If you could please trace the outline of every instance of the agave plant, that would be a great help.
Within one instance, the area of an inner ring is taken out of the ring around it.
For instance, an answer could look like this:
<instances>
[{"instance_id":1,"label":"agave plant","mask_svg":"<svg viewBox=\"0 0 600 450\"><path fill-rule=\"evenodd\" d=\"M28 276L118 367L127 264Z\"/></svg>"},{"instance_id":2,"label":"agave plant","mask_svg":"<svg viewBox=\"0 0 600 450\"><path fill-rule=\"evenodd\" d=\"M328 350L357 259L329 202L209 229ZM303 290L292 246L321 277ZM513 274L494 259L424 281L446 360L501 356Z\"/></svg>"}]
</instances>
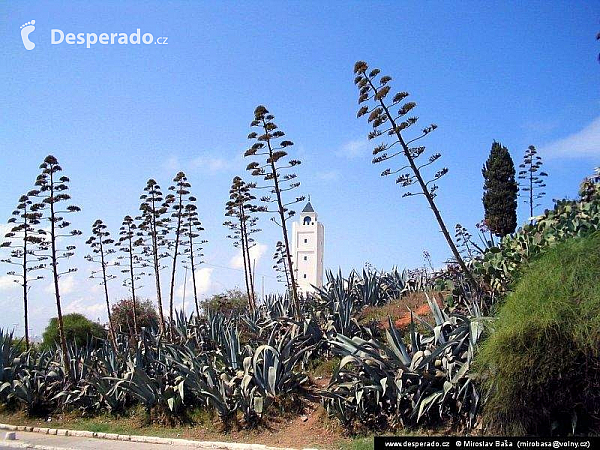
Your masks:
<instances>
[{"instance_id":1,"label":"agave plant","mask_svg":"<svg viewBox=\"0 0 600 450\"><path fill-rule=\"evenodd\" d=\"M272 295L267 295L264 300L264 309L268 314L271 319L286 318L290 318L294 317L293 310L293 303L288 293L281 295L282 294Z\"/></svg>"},{"instance_id":2,"label":"agave plant","mask_svg":"<svg viewBox=\"0 0 600 450\"><path fill-rule=\"evenodd\" d=\"M61 367L60 363L53 360L49 352L45 352L35 355L28 353L21 355L22 360L18 362L20 366L16 377L11 381L4 382L0 387L0 395L5 396L9 400L13 400L22 404L29 415L42 415L51 410L55 405L53 398L60 389L64 375L60 373Z\"/></svg>"},{"instance_id":3,"label":"agave plant","mask_svg":"<svg viewBox=\"0 0 600 450\"><path fill-rule=\"evenodd\" d=\"M19 361L18 357L21 353L15 343L12 332L8 333L0 328L0 385L6 382L12 382L15 378L19 368Z\"/></svg>"},{"instance_id":4,"label":"agave plant","mask_svg":"<svg viewBox=\"0 0 600 450\"><path fill-rule=\"evenodd\" d=\"M320 311L321 318L326 322L325 329L329 332L351 335L355 334L361 329L354 316L360 311L361 306L354 293L354 289L356 277L355 272L351 272L347 279L344 279L341 273L334 277L331 271L327 273L328 282L324 287L317 290L317 295L321 306Z\"/></svg>"},{"instance_id":5,"label":"agave plant","mask_svg":"<svg viewBox=\"0 0 600 450\"><path fill-rule=\"evenodd\" d=\"M329 341L333 352L341 356L341 361L327 389L323 393L324 404L327 410L347 424L357 420L371 426L416 424L425 419L432 421L457 416L468 426L472 426L479 406L479 393L469 374L469 370L476 346L482 332L482 316L477 306L473 306L469 316L460 314L448 314L441 310L435 301L428 300L436 325L431 325L417 316L413 316L408 335L409 342L405 344L402 336L389 318L385 344L374 339L367 340L357 337L350 338L339 334ZM424 334L417 331L415 321L421 322L429 332Z\"/></svg>"},{"instance_id":6,"label":"agave plant","mask_svg":"<svg viewBox=\"0 0 600 450\"><path fill-rule=\"evenodd\" d=\"M217 351L220 356L227 367L235 371L241 370L246 351L241 347L238 327L232 324L221 329L217 337Z\"/></svg>"},{"instance_id":7,"label":"agave plant","mask_svg":"<svg viewBox=\"0 0 600 450\"><path fill-rule=\"evenodd\" d=\"M415 287L411 286L411 282L408 271L403 269L402 273L398 271L397 267L393 267L391 271L381 273L379 283L386 297L390 299L396 299L400 297L410 290L415 290Z\"/></svg>"},{"instance_id":8,"label":"agave plant","mask_svg":"<svg viewBox=\"0 0 600 450\"><path fill-rule=\"evenodd\" d=\"M224 372L219 373L216 369L217 361L213 358L205 358L199 357L188 348L183 348L179 349L178 355L172 354L169 359L169 365L176 369L180 374L180 380L182 380L186 389L190 391L192 395L206 404L214 407L221 419L226 422L233 415L237 408L238 404L236 396L236 382L240 380L240 376L233 379Z\"/></svg>"},{"instance_id":9,"label":"agave plant","mask_svg":"<svg viewBox=\"0 0 600 450\"><path fill-rule=\"evenodd\" d=\"M152 409L157 406L162 407L164 411L177 412L183 403L184 397L184 380L177 378L175 382L170 382L169 377L161 376L151 376L141 367L133 361L128 362L129 370L123 379L117 379L113 389L118 392L120 390L133 396L145 406L150 418Z\"/></svg>"},{"instance_id":10,"label":"agave plant","mask_svg":"<svg viewBox=\"0 0 600 450\"><path fill-rule=\"evenodd\" d=\"M270 399L276 399L289 393L296 392L301 385L308 380L306 376L300 376L293 371L293 367L303 358L301 353L284 358L277 349L269 345L263 345L258 347L252 359L252 376L260 390Z\"/></svg>"},{"instance_id":11,"label":"agave plant","mask_svg":"<svg viewBox=\"0 0 600 450\"><path fill-rule=\"evenodd\" d=\"M246 423L253 423L260 418L270 405L300 391L302 385L308 381L308 377L293 370L303 358L304 353L309 350L309 346L301 350L296 347L296 337L290 337L296 332L291 331L276 339L275 346L265 344L258 347L252 356L244 358L244 371L240 386L238 408L243 412Z\"/></svg>"}]
</instances>

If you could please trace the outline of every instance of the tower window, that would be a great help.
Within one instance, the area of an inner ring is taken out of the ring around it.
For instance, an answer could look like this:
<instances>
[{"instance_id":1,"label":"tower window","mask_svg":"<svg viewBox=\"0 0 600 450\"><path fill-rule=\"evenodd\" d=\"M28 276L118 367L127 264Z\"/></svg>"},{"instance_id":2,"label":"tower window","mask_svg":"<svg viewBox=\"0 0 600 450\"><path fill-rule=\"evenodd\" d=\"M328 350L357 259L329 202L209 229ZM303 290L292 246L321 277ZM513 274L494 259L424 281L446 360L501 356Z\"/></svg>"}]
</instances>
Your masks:
<instances>
[{"instance_id":1,"label":"tower window","mask_svg":"<svg viewBox=\"0 0 600 450\"><path fill-rule=\"evenodd\" d=\"M308 239L305 238L304 241L304 243L308 243Z\"/></svg>"},{"instance_id":2,"label":"tower window","mask_svg":"<svg viewBox=\"0 0 600 450\"><path fill-rule=\"evenodd\" d=\"M307 261L307 256L304 256L304 261Z\"/></svg>"},{"instance_id":3,"label":"tower window","mask_svg":"<svg viewBox=\"0 0 600 450\"><path fill-rule=\"evenodd\" d=\"M304 274L303 277L305 280L307 278L307 274Z\"/></svg>"},{"instance_id":4,"label":"tower window","mask_svg":"<svg viewBox=\"0 0 600 450\"><path fill-rule=\"evenodd\" d=\"M306 216L303 221L304 226L305 225L309 225L311 223L311 219L310 216Z\"/></svg>"}]
</instances>

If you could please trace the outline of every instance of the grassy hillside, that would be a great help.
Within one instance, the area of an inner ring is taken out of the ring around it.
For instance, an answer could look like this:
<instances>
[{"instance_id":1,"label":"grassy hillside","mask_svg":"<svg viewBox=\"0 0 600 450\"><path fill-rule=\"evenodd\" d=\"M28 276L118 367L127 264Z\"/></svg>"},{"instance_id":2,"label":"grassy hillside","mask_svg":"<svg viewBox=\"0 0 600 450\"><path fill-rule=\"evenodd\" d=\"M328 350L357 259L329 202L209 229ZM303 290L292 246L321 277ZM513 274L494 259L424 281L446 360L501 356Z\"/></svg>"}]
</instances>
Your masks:
<instances>
[{"instance_id":1,"label":"grassy hillside","mask_svg":"<svg viewBox=\"0 0 600 450\"><path fill-rule=\"evenodd\" d=\"M530 265L500 310L494 332L484 345L477 359L478 366L487 376L487 385L491 395L484 410L484 421L493 432L505 434L568 434L580 432L599 432L600 392L600 285L600 232L587 237L570 239L554 247Z\"/></svg>"}]
</instances>

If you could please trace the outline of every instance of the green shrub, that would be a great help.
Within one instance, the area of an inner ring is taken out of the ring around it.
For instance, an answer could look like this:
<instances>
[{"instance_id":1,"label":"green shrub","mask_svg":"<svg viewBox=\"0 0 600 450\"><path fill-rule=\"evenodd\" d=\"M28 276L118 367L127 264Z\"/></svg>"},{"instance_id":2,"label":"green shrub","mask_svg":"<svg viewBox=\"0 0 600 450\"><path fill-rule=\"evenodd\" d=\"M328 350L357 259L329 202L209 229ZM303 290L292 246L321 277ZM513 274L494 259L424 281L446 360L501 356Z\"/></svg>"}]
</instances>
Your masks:
<instances>
[{"instance_id":1,"label":"green shrub","mask_svg":"<svg viewBox=\"0 0 600 450\"><path fill-rule=\"evenodd\" d=\"M91 321L81 314L73 313L71 314L63 315L63 322L66 342L70 345L74 343L78 346L85 346L89 342L93 342L94 338L103 339L106 337L106 330L98 323ZM53 317L50 321L43 334L43 341L41 345L41 349L48 349L58 344L59 340L58 319Z\"/></svg>"},{"instance_id":2,"label":"green shrub","mask_svg":"<svg viewBox=\"0 0 600 450\"><path fill-rule=\"evenodd\" d=\"M571 238L585 236L600 230L600 176L597 170L596 175L586 178L580 188L580 199L575 201L565 200L557 201L553 210L547 210L532 223L527 224L511 235L505 236L497 247L492 247L485 252L482 259L475 262L474 269L478 275L497 292L505 292L518 280L523 268L526 268L528 263L556 244Z\"/></svg>"},{"instance_id":3,"label":"green shrub","mask_svg":"<svg viewBox=\"0 0 600 450\"><path fill-rule=\"evenodd\" d=\"M133 312L134 308L132 298L125 298L112 305L111 311L111 315L114 327L117 332L128 334L132 330L134 321ZM150 300L144 300L137 298L135 306L138 334L142 328L157 328L159 321L158 314L153 304Z\"/></svg>"},{"instance_id":4,"label":"green shrub","mask_svg":"<svg viewBox=\"0 0 600 450\"><path fill-rule=\"evenodd\" d=\"M600 412L600 291L600 232L585 237L571 239L555 246L530 265L500 309L494 332L484 344L476 360L479 370L485 374L490 396L484 409L484 421L493 433L546 435L579 432L597 432L600 428L598 416Z\"/></svg>"},{"instance_id":5,"label":"green shrub","mask_svg":"<svg viewBox=\"0 0 600 450\"><path fill-rule=\"evenodd\" d=\"M216 294L204 301L202 305L205 312L211 311L213 313L219 312L229 317L230 316L244 313L248 307L248 301L247 294L243 293L239 288L233 288L219 294Z\"/></svg>"}]
</instances>

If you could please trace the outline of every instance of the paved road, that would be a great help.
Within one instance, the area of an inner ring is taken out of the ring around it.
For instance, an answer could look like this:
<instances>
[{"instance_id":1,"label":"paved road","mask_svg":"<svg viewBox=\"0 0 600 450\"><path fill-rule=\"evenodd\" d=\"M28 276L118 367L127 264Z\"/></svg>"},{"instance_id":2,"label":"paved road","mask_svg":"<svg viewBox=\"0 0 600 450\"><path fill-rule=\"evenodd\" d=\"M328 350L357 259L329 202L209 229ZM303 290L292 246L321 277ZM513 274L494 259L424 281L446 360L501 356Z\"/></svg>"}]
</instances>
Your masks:
<instances>
[{"instance_id":1,"label":"paved road","mask_svg":"<svg viewBox=\"0 0 600 450\"><path fill-rule=\"evenodd\" d=\"M17 440L13 441L4 441L6 431L0 431L0 450L20 448L32 448L53 447L57 449L100 450L173 450L190 450L195 447L176 445L157 444L110 440L91 438L87 438L72 436L60 436L18 431L16 433ZM217 446L212 443L206 443L206 446L200 446L195 448L218 449L227 449L227 446Z\"/></svg>"}]
</instances>

